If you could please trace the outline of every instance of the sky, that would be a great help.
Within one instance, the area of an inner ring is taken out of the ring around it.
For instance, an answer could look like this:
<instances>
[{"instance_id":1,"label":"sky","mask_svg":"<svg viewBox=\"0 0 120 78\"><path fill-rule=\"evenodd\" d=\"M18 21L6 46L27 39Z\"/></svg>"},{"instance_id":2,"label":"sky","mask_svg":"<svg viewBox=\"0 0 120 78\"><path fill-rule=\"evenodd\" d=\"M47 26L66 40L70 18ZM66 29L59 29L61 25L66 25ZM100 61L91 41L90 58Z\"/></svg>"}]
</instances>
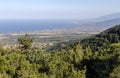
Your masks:
<instances>
[{"instance_id":1,"label":"sky","mask_svg":"<svg viewBox=\"0 0 120 78\"><path fill-rule=\"evenodd\" d=\"M0 19L82 19L93 18L109 14L114 13L120 12L120 4L119 6L120 0L0 0Z\"/></svg>"}]
</instances>

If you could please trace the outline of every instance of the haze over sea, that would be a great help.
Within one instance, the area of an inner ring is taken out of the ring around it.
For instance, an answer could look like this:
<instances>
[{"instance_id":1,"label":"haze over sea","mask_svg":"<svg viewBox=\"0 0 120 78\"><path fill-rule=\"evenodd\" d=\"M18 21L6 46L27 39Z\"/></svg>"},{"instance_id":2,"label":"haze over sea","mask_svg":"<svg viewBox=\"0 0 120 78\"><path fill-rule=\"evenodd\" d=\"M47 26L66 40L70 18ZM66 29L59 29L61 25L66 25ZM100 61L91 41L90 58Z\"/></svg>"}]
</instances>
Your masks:
<instances>
[{"instance_id":1,"label":"haze over sea","mask_svg":"<svg viewBox=\"0 0 120 78\"><path fill-rule=\"evenodd\" d=\"M49 30L62 28L65 28L75 26L74 22L73 24L72 21L68 20L0 20L0 33L16 32L27 32L34 31Z\"/></svg>"}]
</instances>

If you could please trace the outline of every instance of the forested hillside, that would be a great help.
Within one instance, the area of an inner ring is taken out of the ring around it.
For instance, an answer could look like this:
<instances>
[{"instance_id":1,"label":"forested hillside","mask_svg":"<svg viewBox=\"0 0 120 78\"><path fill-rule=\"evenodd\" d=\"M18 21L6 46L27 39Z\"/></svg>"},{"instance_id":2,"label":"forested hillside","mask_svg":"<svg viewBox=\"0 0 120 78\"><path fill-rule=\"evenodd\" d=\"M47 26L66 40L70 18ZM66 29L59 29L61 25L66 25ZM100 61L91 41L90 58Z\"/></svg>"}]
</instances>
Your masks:
<instances>
[{"instance_id":1,"label":"forested hillside","mask_svg":"<svg viewBox=\"0 0 120 78\"><path fill-rule=\"evenodd\" d=\"M34 38L27 34L24 36L20 38L18 38L18 42L19 46L13 47L12 47L9 49L3 49L1 45L0 50L0 78L120 78L120 26L118 25L114 27L103 32L99 34L83 40L82 41L75 44L59 50L49 51L45 51L40 48L41 47L36 47L32 46L33 41L34 43Z\"/></svg>"},{"instance_id":2,"label":"forested hillside","mask_svg":"<svg viewBox=\"0 0 120 78\"><path fill-rule=\"evenodd\" d=\"M90 46L90 47L93 51L97 51L104 48L108 48L110 44L119 42L120 40L120 25L117 25L113 27L104 31L97 35L93 36L92 36L81 41L81 43L82 43L84 48Z\"/></svg>"}]
</instances>

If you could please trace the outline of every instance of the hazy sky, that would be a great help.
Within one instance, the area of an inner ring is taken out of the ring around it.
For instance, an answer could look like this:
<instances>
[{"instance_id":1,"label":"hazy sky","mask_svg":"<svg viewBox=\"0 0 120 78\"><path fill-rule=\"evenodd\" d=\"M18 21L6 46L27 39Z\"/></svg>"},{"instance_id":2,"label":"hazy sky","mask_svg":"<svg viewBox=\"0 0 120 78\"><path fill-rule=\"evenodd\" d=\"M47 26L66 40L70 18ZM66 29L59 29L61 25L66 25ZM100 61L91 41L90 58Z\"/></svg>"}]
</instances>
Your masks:
<instances>
[{"instance_id":1,"label":"hazy sky","mask_svg":"<svg viewBox=\"0 0 120 78\"><path fill-rule=\"evenodd\" d=\"M0 19L80 19L91 18L100 16L112 13L120 12L120 0L0 0Z\"/></svg>"}]
</instances>

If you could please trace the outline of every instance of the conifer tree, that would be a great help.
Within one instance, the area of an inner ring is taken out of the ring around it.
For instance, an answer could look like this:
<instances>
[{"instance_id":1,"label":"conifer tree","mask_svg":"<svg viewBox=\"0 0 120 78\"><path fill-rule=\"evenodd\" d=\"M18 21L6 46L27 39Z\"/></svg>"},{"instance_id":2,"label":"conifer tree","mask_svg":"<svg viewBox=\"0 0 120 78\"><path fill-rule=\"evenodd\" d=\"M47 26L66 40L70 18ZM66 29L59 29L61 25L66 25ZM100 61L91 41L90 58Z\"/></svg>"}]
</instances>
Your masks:
<instances>
[{"instance_id":1,"label":"conifer tree","mask_svg":"<svg viewBox=\"0 0 120 78\"><path fill-rule=\"evenodd\" d=\"M28 49L32 46L33 40L34 39L29 36L31 35L26 34L22 37L20 38L18 38L18 42L21 48L26 49Z\"/></svg>"}]
</instances>

